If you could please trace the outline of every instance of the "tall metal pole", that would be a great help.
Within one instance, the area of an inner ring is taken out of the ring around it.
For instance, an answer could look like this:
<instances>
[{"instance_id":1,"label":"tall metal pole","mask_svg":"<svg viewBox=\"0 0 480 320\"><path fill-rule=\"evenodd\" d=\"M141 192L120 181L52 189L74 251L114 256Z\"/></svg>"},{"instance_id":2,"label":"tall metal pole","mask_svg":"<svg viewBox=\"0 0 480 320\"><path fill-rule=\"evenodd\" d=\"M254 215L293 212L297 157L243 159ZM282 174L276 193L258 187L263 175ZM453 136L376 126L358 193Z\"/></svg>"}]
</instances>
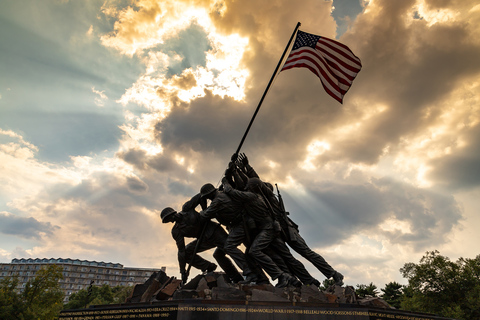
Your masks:
<instances>
[{"instance_id":1,"label":"tall metal pole","mask_svg":"<svg viewBox=\"0 0 480 320\"><path fill-rule=\"evenodd\" d=\"M271 85L281 65L293 39L297 31L301 24L302 23L298 22L285 49L269 82L259 103L247 128L237 149L235 153L236 154L238 155L242 146L251 127L256 116Z\"/></svg>"}]
</instances>

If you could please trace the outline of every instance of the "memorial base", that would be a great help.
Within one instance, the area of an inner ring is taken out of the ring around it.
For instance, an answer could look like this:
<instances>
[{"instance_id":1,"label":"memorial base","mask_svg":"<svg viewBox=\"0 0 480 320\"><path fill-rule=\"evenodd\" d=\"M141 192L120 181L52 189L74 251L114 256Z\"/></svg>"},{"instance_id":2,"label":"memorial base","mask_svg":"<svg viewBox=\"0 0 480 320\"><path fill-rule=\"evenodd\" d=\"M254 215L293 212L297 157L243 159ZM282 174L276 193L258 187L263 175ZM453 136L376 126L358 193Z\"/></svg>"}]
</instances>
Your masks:
<instances>
[{"instance_id":1,"label":"memorial base","mask_svg":"<svg viewBox=\"0 0 480 320\"><path fill-rule=\"evenodd\" d=\"M354 320L442 320L451 319L428 314L416 313L392 309L384 309L348 304L331 304L279 302L258 302L206 300L188 300L180 301L167 301L144 304L129 304L93 306L87 309L75 310L65 310L61 312L59 319L64 320L90 320L135 319L168 320L250 320Z\"/></svg>"}]
</instances>

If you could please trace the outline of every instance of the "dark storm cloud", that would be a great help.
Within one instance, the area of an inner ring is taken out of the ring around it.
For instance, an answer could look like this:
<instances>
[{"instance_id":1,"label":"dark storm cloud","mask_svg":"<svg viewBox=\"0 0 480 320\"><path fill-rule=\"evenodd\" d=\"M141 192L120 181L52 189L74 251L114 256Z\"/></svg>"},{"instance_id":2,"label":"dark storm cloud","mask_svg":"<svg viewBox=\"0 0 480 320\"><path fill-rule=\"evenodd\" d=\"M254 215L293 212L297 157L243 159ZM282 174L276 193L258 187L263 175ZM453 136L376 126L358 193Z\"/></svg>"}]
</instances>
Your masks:
<instances>
[{"instance_id":1,"label":"dark storm cloud","mask_svg":"<svg viewBox=\"0 0 480 320\"><path fill-rule=\"evenodd\" d=\"M180 165L174 159L175 154L170 152L168 146L164 150L164 152L154 155L148 155L143 149L130 149L126 151L118 152L116 155L124 161L134 166L139 170L146 172L152 169L159 173L167 174L179 180L175 183L185 184L187 179L191 174L186 167ZM151 173L147 173L147 178ZM179 192L183 194L183 191ZM182 182L177 182L181 180Z\"/></svg>"},{"instance_id":2,"label":"dark storm cloud","mask_svg":"<svg viewBox=\"0 0 480 320\"><path fill-rule=\"evenodd\" d=\"M7 235L13 235L18 236L22 238L39 240L45 235L50 235L60 227L52 225L50 222L43 222L39 221L32 217L26 218L17 216L3 212L0 212L0 232Z\"/></svg>"},{"instance_id":3,"label":"dark storm cloud","mask_svg":"<svg viewBox=\"0 0 480 320\"><path fill-rule=\"evenodd\" d=\"M428 177L433 179L436 183L449 188L458 189L465 189L478 187L480 184L480 131L480 126L478 126L471 130L465 138L467 145L462 149L456 152L431 161L430 163L433 169L428 175Z\"/></svg>"},{"instance_id":4,"label":"dark storm cloud","mask_svg":"<svg viewBox=\"0 0 480 320\"><path fill-rule=\"evenodd\" d=\"M367 233L382 234L392 243L408 244L420 251L445 242L450 231L456 226L462 218L462 211L459 205L452 196L439 194L428 190L420 189L385 178L360 184L351 182L347 183L328 181L310 185L305 198L297 198L285 192L285 202L293 220L302 226L307 238L318 246L327 246L339 242L363 231ZM393 225L391 229L384 225L387 229L379 228L382 224L386 223L394 219L409 226L409 230L396 230Z\"/></svg>"},{"instance_id":5,"label":"dark storm cloud","mask_svg":"<svg viewBox=\"0 0 480 320\"><path fill-rule=\"evenodd\" d=\"M168 184L168 189L171 194L177 195L181 195L185 197L185 201L187 200L194 195L200 191L195 188L193 188L192 185L184 182L178 181L173 181Z\"/></svg>"},{"instance_id":6,"label":"dark storm cloud","mask_svg":"<svg viewBox=\"0 0 480 320\"><path fill-rule=\"evenodd\" d=\"M480 64L477 57L480 56L480 47L474 38L471 27L463 21L435 24L428 26L426 21L409 19L413 1L378 1L369 7L370 11L358 17L353 29L342 38L362 60L363 68L348 95L360 94L372 103L385 105L389 108L370 123L367 129L350 142L343 142L341 153L355 161L370 163L374 163L387 145L398 143L401 137L410 134L414 134L436 120L442 113L439 104L465 79L480 72ZM356 144L356 148L349 147Z\"/></svg>"},{"instance_id":7,"label":"dark storm cloud","mask_svg":"<svg viewBox=\"0 0 480 320\"><path fill-rule=\"evenodd\" d=\"M206 90L206 96L195 100L187 107L180 107L174 108L168 116L156 125L157 136L161 138L161 144L176 149L190 149L194 151L205 152L228 150L233 154L236 147L233 143L241 138L243 127L248 124L248 113L244 104L236 102L232 99L215 96Z\"/></svg>"},{"instance_id":8,"label":"dark storm cloud","mask_svg":"<svg viewBox=\"0 0 480 320\"><path fill-rule=\"evenodd\" d=\"M143 181L137 177L128 177L127 180L127 185L129 190L135 194L145 194L148 190L148 185Z\"/></svg>"}]
</instances>

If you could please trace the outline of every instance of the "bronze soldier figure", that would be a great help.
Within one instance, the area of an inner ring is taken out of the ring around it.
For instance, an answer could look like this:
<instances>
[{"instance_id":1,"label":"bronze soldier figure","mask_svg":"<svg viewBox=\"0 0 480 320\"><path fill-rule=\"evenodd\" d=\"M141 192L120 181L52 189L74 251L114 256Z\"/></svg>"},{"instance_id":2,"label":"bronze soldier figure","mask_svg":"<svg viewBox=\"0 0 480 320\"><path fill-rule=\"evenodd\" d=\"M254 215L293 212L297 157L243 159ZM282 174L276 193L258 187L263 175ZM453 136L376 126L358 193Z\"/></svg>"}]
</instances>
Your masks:
<instances>
[{"instance_id":1,"label":"bronze soldier figure","mask_svg":"<svg viewBox=\"0 0 480 320\"><path fill-rule=\"evenodd\" d=\"M242 243L248 246L246 228L246 222L243 211L244 210L242 205L231 200L227 195L216 188L212 184L208 183L201 187L201 192L202 198L211 200L210 205L204 210L200 212L201 216L207 219L211 219L215 218L221 224L227 227L228 233L224 248L226 253L231 257L242 271L246 279L243 283L255 282L258 284L266 284L270 282L261 269L257 267L254 261L238 248Z\"/></svg>"},{"instance_id":2,"label":"bronze soldier figure","mask_svg":"<svg viewBox=\"0 0 480 320\"><path fill-rule=\"evenodd\" d=\"M226 178L223 178L222 183L226 194L238 205L244 205L247 214L255 221L256 227L259 231L249 248L248 253L267 273L273 280L278 280L277 287L284 287L288 285L302 285L299 281L289 273L282 270L265 251L269 246L280 255L285 260L289 253L288 249L277 236L278 230L275 229L275 222L268 212L268 208L263 199L257 194L253 192L258 186L254 181L247 182L247 191L240 191L232 188Z\"/></svg>"},{"instance_id":3,"label":"bronze soldier figure","mask_svg":"<svg viewBox=\"0 0 480 320\"><path fill-rule=\"evenodd\" d=\"M199 204L201 195L198 194L184 204L181 213L169 207L162 210L161 217L163 223L174 223L171 233L173 238L176 242L178 250L178 258L181 276L184 283L188 277L185 269L187 261L191 261L192 266L199 269L203 272L213 272L218 266L196 254L216 247L213 256L230 280L236 283L243 280L243 278L227 256L224 249L225 242L228 236L224 229L217 223L208 220L201 217L199 213L195 210L195 203ZM194 251L203 229L204 229L204 236L198 244L197 253L193 256ZM185 237L196 238L185 246Z\"/></svg>"},{"instance_id":4,"label":"bronze soldier figure","mask_svg":"<svg viewBox=\"0 0 480 320\"><path fill-rule=\"evenodd\" d=\"M283 205L275 196L273 192L273 186L267 182L262 188L263 191L271 204L277 218L282 228L283 232L282 234L286 243L296 252L313 264L327 279L333 278L333 279L337 285L342 286L344 276L339 272L333 269L326 261L323 257L311 249L303 238L299 233L298 226L288 217ZM242 167L248 178L258 178L258 175L250 165L247 156L244 154L240 154L236 164ZM318 279L314 284L319 285Z\"/></svg>"}]
</instances>

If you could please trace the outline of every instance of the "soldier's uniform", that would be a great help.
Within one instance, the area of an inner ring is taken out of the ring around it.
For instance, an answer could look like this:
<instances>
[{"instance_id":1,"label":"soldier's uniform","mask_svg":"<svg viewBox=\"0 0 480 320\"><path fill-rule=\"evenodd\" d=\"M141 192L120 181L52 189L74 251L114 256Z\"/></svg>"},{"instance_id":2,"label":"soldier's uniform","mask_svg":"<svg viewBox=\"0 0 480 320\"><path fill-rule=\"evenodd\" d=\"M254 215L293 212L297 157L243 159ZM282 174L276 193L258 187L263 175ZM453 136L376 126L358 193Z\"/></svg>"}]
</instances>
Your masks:
<instances>
[{"instance_id":1,"label":"soldier's uniform","mask_svg":"<svg viewBox=\"0 0 480 320\"><path fill-rule=\"evenodd\" d=\"M200 193L189 201L185 203L179 216L172 229L171 233L173 238L176 242L178 250L178 258L180 270L183 279L184 276L186 263L192 261L192 266L206 272L214 271L216 267L215 263L210 262L197 254L216 247L213 256L219 265L230 279L235 282L243 280L243 278L227 256L224 249L225 242L228 236L224 229L218 223L202 218L195 208L200 198ZM203 237L198 246L197 253L192 260L192 257L202 231L205 228ZM195 238L195 240L185 245L185 238Z\"/></svg>"},{"instance_id":2,"label":"soldier's uniform","mask_svg":"<svg viewBox=\"0 0 480 320\"><path fill-rule=\"evenodd\" d=\"M327 279L332 278L334 279L337 285L343 285L343 275L331 267L322 256L311 249L301 235L299 234L298 225L293 222L290 218L286 216L286 211L281 210L279 201L275 196L272 189L268 188L264 183L262 190L270 203L282 228L282 234L285 241L292 249L313 264ZM250 178L258 178L258 175L252 167L247 163L245 166L246 175ZM319 285L318 280L314 280L315 284ZM309 284L307 279L305 284ZM300 277L299 275L300 280L305 283Z\"/></svg>"}]
</instances>

